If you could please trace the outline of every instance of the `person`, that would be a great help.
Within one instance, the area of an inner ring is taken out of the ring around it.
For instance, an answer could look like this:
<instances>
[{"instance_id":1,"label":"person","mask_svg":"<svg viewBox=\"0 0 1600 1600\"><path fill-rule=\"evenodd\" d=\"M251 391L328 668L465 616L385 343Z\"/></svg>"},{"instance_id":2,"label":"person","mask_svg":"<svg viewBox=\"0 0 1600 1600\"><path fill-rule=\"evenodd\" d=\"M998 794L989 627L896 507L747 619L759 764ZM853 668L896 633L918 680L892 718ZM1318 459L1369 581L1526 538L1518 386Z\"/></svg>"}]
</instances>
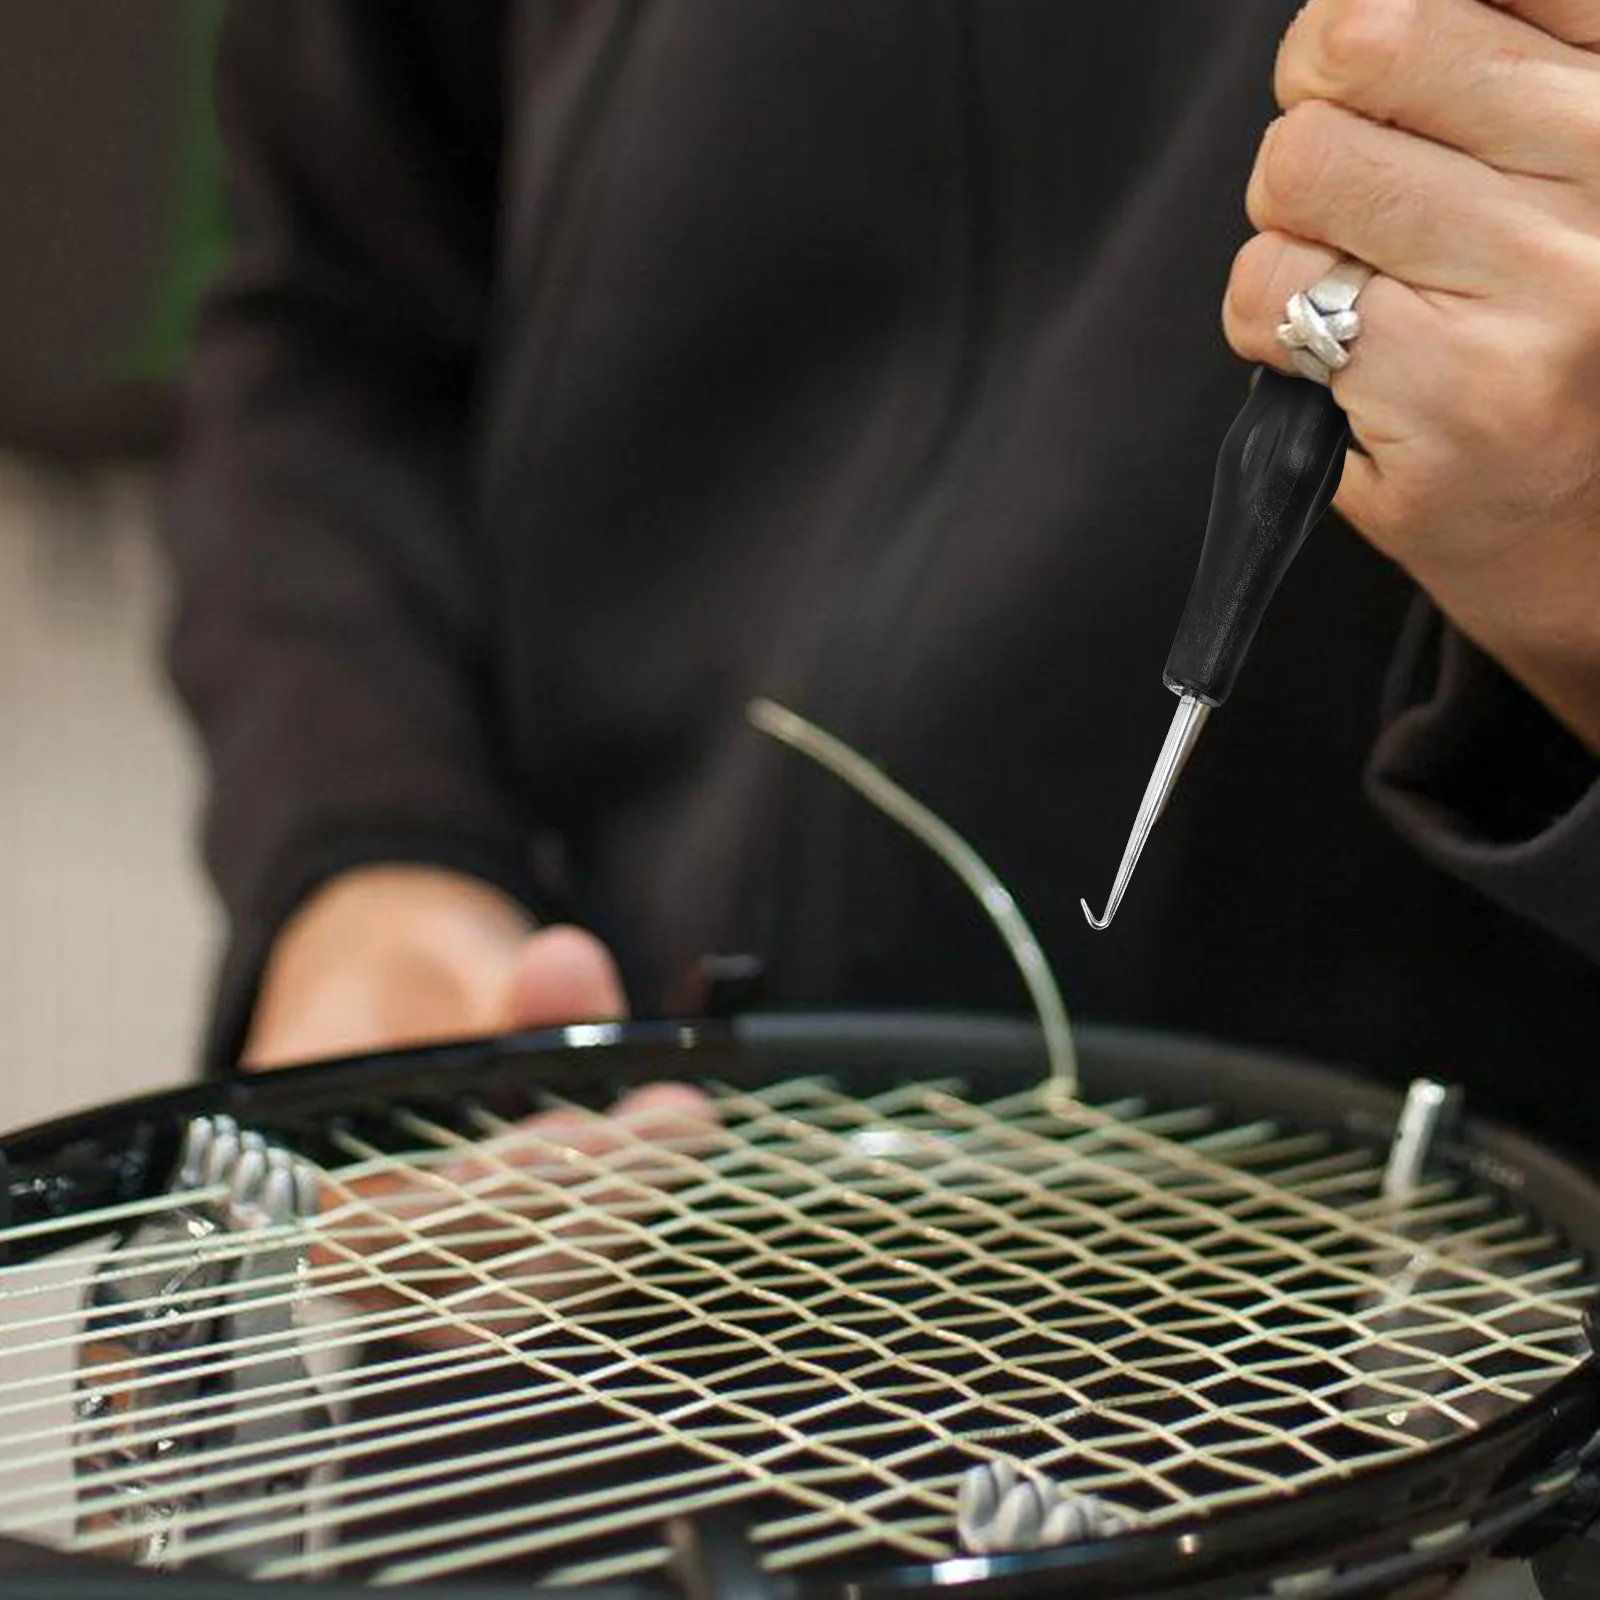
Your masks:
<instances>
[{"instance_id":1,"label":"person","mask_svg":"<svg viewBox=\"0 0 1600 1600\"><path fill-rule=\"evenodd\" d=\"M206 1059L260 1065L514 1026L690 1007L708 953L758 955L770 1005L1023 1008L993 933L939 866L847 792L748 728L746 700L769 694L864 749L989 856L1035 921L1079 1017L1263 1043L1401 1078L1421 1072L1463 1083L1470 1101L1579 1145L1600 1139L1600 1098L1584 1090L1600 1000L1600 34L1591 0L1148 1L1139 7L951 0L594 0L588 3L283 0L234 7L219 72L238 244L201 321L169 533L178 588L172 662L211 762L208 855L232 925ZM1171 709L1159 672L1195 566L1217 449L1256 362L1290 369L1284 306L1346 256L1375 268L1335 390L1356 437L1332 519L1308 543L1108 933L1085 928L1077 897L1099 902Z\"/></svg>"}]
</instances>

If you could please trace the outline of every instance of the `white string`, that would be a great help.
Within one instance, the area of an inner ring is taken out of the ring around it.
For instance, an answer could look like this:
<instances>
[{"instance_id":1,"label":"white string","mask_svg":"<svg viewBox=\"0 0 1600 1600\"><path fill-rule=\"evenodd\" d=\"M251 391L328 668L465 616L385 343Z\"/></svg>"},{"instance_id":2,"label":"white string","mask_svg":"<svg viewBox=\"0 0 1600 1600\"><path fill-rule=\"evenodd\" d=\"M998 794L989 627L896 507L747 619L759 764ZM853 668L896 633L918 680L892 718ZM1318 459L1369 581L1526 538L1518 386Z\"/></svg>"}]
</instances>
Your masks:
<instances>
[{"instance_id":1,"label":"white string","mask_svg":"<svg viewBox=\"0 0 1600 1600\"><path fill-rule=\"evenodd\" d=\"M1014 899L996 873L955 830L848 745L772 699L758 698L748 704L747 717L756 728L819 763L929 848L965 885L995 926L1021 976L1039 1020L1046 1051L1053 1098L1075 1099L1080 1089L1076 1047L1061 992L1040 943Z\"/></svg>"},{"instance_id":2,"label":"white string","mask_svg":"<svg viewBox=\"0 0 1600 1600\"><path fill-rule=\"evenodd\" d=\"M782 1436L771 1449L781 1454L796 1450L834 1454L824 1440L801 1433L790 1419L766 1414L707 1387L704 1383L602 1336L594 1336L598 1345L613 1352L622 1371L644 1371L678 1389L689 1388L705 1403L746 1416L750 1421ZM387 1555L430 1539L451 1537L463 1531L462 1518L450 1523L431 1525L426 1529L340 1547L343 1558L362 1560L379 1553ZM747 1476L754 1474L765 1484L771 1477L763 1462L722 1446L703 1433L674 1432L674 1439L694 1454L710 1457ZM662 1420L587 1373L551 1368L552 1375L577 1385L591 1398L617 1412L659 1426ZM851 1509L814 1492L798 1476L783 1479L784 1492L822 1506L832 1504L837 1514L852 1519ZM288 1577L306 1569L305 1559L267 1562L258 1571L262 1577ZM225 1536L188 1545L196 1559L230 1545L233 1541ZM343 1519L342 1507L306 1518L306 1526L320 1526ZM881 1470L855 1454L843 1453L839 1464L865 1468L873 1475ZM465 1519L467 1531L477 1531L479 1518ZM464 1271L476 1271L476 1263L459 1262ZM434 1173L435 1180L448 1187L448 1180ZM538 1370L543 1364L531 1358L528 1364ZM367 1516L374 1514L370 1505L361 1508Z\"/></svg>"},{"instance_id":3,"label":"white string","mask_svg":"<svg viewBox=\"0 0 1600 1600\"><path fill-rule=\"evenodd\" d=\"M131 1258L142 1258L143 1271L151 1261L203 1259L208 1262L244 1261L263 1248L305 1247L336 1238L344 1244L366 1237L393 1238L395 1231L390 1221L394 1196L386 1192L380 1221L367 1230L327 1226L350 1214L374 1210L366 1200L326 1210L316 1221L299 1228L264 1229L256 1233L219 1235L215 1247L209 1240L199 1247L193 1240L127 1252ZM388 1250L361 1254L357 1266L333 1264L306 1269L305 1279L322 1280L329 1292L337 1295L351 1287L345 1275L352 1274L359 1283L366 1264L382 1265L389 1260L414 1254L414 1244L405 1239ZM230 1283L212 1289L186 1290L183 1298L202 1302L199 1310L164 1316L163 1326L172 1330L211 1320L246 1301L227 1298L238 1294L237 1285ZM61 1344L78 1345L80 1313L75 1310L67 1315L36 1320L42 1326L62 1325L67 1330L56 1339L9 1345L8 1355L46 1352ZM502 1209L512 1225L476 1234L450 1234L453 1242L461 1244L503 1237L527 1240L542 1237L524 1219ZM301 1273L254 1281L258 1284L284 1283L284 1293L278 1296L246 1296L251 1307L293 1305L300 1297ZM471 1197L455 1208L429 1213L434 1225L476 1215L472 1202L477 1190L469 1184L462 1191ZM118 1306L121 1313L158 1309L168 1304L164 1297L148 1297ZM408 1158L392 1168L403 1173L425 1170L427 1165ZM379 1175L383 1166L369 1162L359 1165L362 1179ZM150 1357L151 1361L185 1362L189 1359L180 1352L166 1357ZM553 1169L564 1175L572 1172L569 1159ZM214 1349L241 1350L240 1343L215 1344ZM262 1342L280 1343L290 1335L268 1335ZM79 1287L89 1287L96 1279L93 1275L77 1280ZM124 1326L131 1331L139 1326L139 1318L131 1316ZM410 1198L420 1200L432 1191L411 1191ZM179 1197L170 1209L185 1210L186 1202ZM485 1175L476 1186L480 1189L495 1180ZM586 1181L597 1184L609 1181L601 1175ZM583 1186L577 1185L570 1192L579 1196ZM93 1375L96 1369L89 1366L84 1374ZM21 1320L11 1327L31 1325ZM339 1183L350 1182L341 1172ZM42 1293L38 1286L25 1293ZM118 1271L113 1278L130 1276Z\"/></svg>"},{"instance_id":4,"label":"white string","mask_svg":"<svg viewBox=\"0 0 1600 1600\"><path fill-rule=\"evenodd\" d=\"M225 1234L205 1243L206 1261L235 1263L252 1257L266 1238L277 1246L303 1248L336 1231L343 1241L393 1237L393 1229L384 1221L365 1229L350 1226L347 1218L366 1209L356 1204L326 1209L315 1222L303 1227L274 1229L268 1234ZM166 1261L191 1261L197 1248L192 1240L178 1240L137 1248L119 1246L116 1257L121 1269L107 1273L101 1270L20 1291L7 1291L3 1298L60 1291L64 1286L86 1290L106 1278L117 1282ZM408 1154L402 1167L384 1160L355 1162L340 1169L341 1182L350 1183L396 1171L425 1170L450 1158L450 1151L435 1149ZM189 1291L184 1298L203 1302L199 1311L166 1316L164 1325L173 1330L218 1316L234 1307L232 1282L210 1290ZM1107 1108L1108 1113L1140 1124L1151 1132L1165 1135L1185 1132L1203 1113L1187 1110L1156 1116L1139 1116L1131 1102ZM7 1320L12 1334L31 1327L60 1327L59 1343L77 1346L81 1313L75 1308L51 1318ZM458 1244L529 1238L527 1222L519 1220L515 1226L484 1229L466 1235L452 1230L451 1239ZM292 1305L301 1278L290 1274L281 1297L249 1295L252 1306ZM309 1268L308 1276L337 1292L348 1264ZM158 1296L121 1304L121 1313L163 1308L168 1303ZM381 1265L412 1250L408 1241L365 1257ZM469 1204L431 1216L435 1224L477 1214ZM53 1349L57 1341L36 1341L23 1348L13 1343L10 1354ZM878 1102L879 1114L897 1117L905 1108L897 1099ZM1237 1146L1245 1135L1259 1135L1260 1127L1224 1131L1231 1146ZM405 1197L421 1204L435 1201L435 1191L418 1188ZM185 1210L190 1201L182 1195L169 1198L169 1210ZM773 1180L771 1175L756 1173L745 1180L751 1188ZM496 1181L490 1174L465 1187L474 1192ZM713 1173L704 1191L714 1197L721 1180ZM645 1210L653 1209L658 1198L652 1190L642 1203ZM386 1191L383 1209L392 1210L397 1196ZM227 1344L229 1353L239 1353L249 1342ZM11 1271L34 1271L43 1263L28 1263ZM603 1173L588 1182L602 1187L609 1179ZM570 1162L563 1161L555 1170L570 1175ZM833 1159L848 1165L855 1159L850 1153ZM278 1280L257 1279L253 1290ZM181 1353L164 1359L177 1363L187 1359ZM1209 1148L1208 1140L1196 1139L1195 1148ZM800 1183L804 1188L812 1177L808 1170ZM286 1336L278 1335L270 1340L280 1344ZM84 1375L96 1375L91 1366ZM358 1329L352 1342L363 1336Z\"/></svg>"},{"instance_id":5,"label":"white string","mask_svg":"<svg viewBox=\"0 0 1600 1600\"><path fill-rule=\"evenodd\" d=\"M782 1085L758 1098L723 1092L723 1109L746 1120L666 1159L635 1130L624 1135L632 1152L674 1181L664 1193L615 1162L581 1157L588 1176L557 1183L498 1154L468 1183L431 1170L480 1149L455 1132L411 1119L412 1131L433 1145L395 1158L373 1152L329 1177L403 1174L414 1204L469 1225L444 1241L474 1248L526 1239L529 1252L558 1251L587 1270L558 1274L569 1288L587 1276L687 1307L729 1347L754 1352L740 1369L748 1377L775 1367L801 1376L766 1385L767 1400L799 1399L816 1389L794 1354L753 1333L739 1315L708 1315L672 1283L727 1282L732 1273L762 1306L784 1307L810 1330L809 1350L859 1349L878 1364L854 1368L840 1404L903 1402L928 1442L878 1456L886 1481L842 1520L834 1495L806 1477L797 1488L812 1495L809 1509L761 1522L757 1536L784 1541L770 1561L784 1566L828 1550L922 1546L947 1525L940 1508L954 1484L926 1481L933 1499L921 1513L905 1499L909 1485L894 1479L940 1446L931 1422L975 1403L947 1381L929 1406L934 1372L867 1329L885 1314L965 1353L970 1373L1006 1373L1019 1395L1031 1384L1042 1393L1053 1375L1024 1361L1007 1360L990 1337L974 1338L957 1321L939 1321L939 1301L959 1296L969 1318L1000 1316L1062 1348L1092 1350L1072 1329L1116 1308L1101 1292L1076 1292L1079 1305L1063 1315L1061 1280L1096 1263L1101 1285L1160 1278L1139 1265L1140 1252L1165 1251L1175 1262L1219 1264L1218 1281L1257 1289L1257 1304L1273 1310L1293 1305L1305 1347L1285 1343L1283 1330L1254 1327L1238 1305L1190 1295L1195 1322L1161 1321L1154 1334L1171 1351L1125 1371L1206 1415L1206 1392L1167 1372L1178 1373L1195 1352L1227 1350L1214 1328L1226 1324L1239 1344L1271 1339L1290 1352L1281 1360L1246 1367L1252 1381L1276 1398L1258 1403L1244 1430L1271 1439L1277 1408L1287 1417L1307 1396L1287 1375L1311 1356L1331 1372L1347 1361L1343 1387L1311 1397L1343 1423L1370 1429L1368 1448L1377 1459L1418 1442L1384 1423L1385 1395L1441 1411L1465 1427L1474 1421L1449 1394L1418 1393L1443 1372L1459 1394L1515 1398L1568 1368L1576 1311L1588 1291L1571 1257L1528 1261L1560 1241L1494 1212L1488 1199L1435 1188L1399 1214L1373 1196L1373 1165L1314 1136L1210 1127L1205 1112L1129 1126L1072 1108L1076 1126L1013 1097L980 1108L916 1085L866 1103L833 1094L817 1083ZM549 1418L552 1405L599 1404L612 1418L559 1460L561 1471L672 1440L694 1417L684 1412L664 1424L651 1399L672 1380L670 1365L644 1368L621 1336L624 1314L600 1309L596 1291L554 1310L539 1295L505 1292L498 1262L468 1261L441 1239L355 1195L338 1209L337 1272L385 1285L418 1308L409 1321L432 1329L455 1321L492 1348L441 1361L538 1371L505 1335L492 1347L495 1317L534 1317L547 1370L526 1399L507 1406L497 1420ZM572 1535L560 1536L542 1501L533 1521L473 1522L470 1548L460 1518L414 1532L410 1555L382 1538L366 1554L395 1561L385 1576L464 1570L483 1556L485 1535L506 1551L556 1550ZM454 1481L446 1488L418 1467L356 1483L377 1494L380 1511L434 1504L477 1482L479 1465L497 1474L556 1472L557 1462L490 1449L451 1453L443 1469ZM1092 1469L1073 1480L1084 1485L1160 1481L1159 1474L1115 1455L1164 1437L1176 1463L1183 1438L1124 1411L1123 1434L1098 1439L1090 1451L1058 1432L1047 1453ZM1355 1287L1391 1283L1397 1242L1432 1280L1405 1313L1405 1328L1375 1333L1340 1307ZM828 1422L828 1405L814 1401L787 1419L812 1448L820 1438L856 1473L880 1422L856 1429ZM439 1441L466 1439L486 1423L467 1400L429 1408L381 1437L385 1449L432 1427ZM219 1449L189 1458L190 1486L246 1484L259 1452ZM377 1447L384 1422L345 1426L291 1457L356 1462ZM1205 1502L1248 1501L1283 1480L1250 1466L1246 1444L1214 1451L1211 1466L1246 1470L1233 1488L1217 1487ZM1283 1274L1316 1260L1335 1285L1301 1293L1278 1292L1269 1274L1243 1267L1249 1251L1270 1248ZM694 1505L752 1490L738 1475L743 1468L702 1454L709 1488L682 1487ZM563 1364L587 1350L610 1350L616 1364L602 1394L577 1389ZM419 1281L436 1282L437 1270L391 1270L383 1262L439 1260L466 1286L453 1298L461 1310L438 1306ZM1033 1284L1033 1293L995 1299L982 1280L953 1279L940 1262L984 1263L994 1283ZM799 1445L792 1431L773 1446L758 1493L785 1493L791 1476L780 1470ZM913 1143L893 1157L864 1154L852 1140L890 1123ZM283 1522L264 1519L211 1536L225 1551L271 1536ZM1302 1450L1301 1486L1350 1469L1349 1459ZM920 1296L889 1302L874 1286L915 1271ZM1354 1342L1350 1353L1380 1349L1385 1365L1369 1373L1333 1343L1342 1327ZM1517 1355L1513 1375L1474 1372L1463 1356ZM805 1243L781 1248L742 1220L766 1220ZM590 1245L631 1241L646 1255L619 1262ZM391 1392L402 1379L392 1366L377 1369L374 1393ZM626 1531L626 1507L610 1508L593 1526ZM819 1298L846 1296L856 1310L818 1314ZM301 1404L264 1387L251 1397L286 1410ZM1017 1426L1038 1441L1037 1416L1012 1406ZM1417 1237L1417 1229L1453 1227L1447 1247ZM1471 1339L1444 1359L1426 1341ZM508 1313L472 1308L473 1298L512 1302ZM365 1257L352 1240L396 1242ZM602 1559L623 1565L654 1558L637 1552ZM37 1263L28 1264L26 1296L39 1290ZM393 1313L366 1313L355 1321L371 1329ZM816 1293L796 1295L796 1277L809 1274ZM521 1275L520 1290L541 1287L539 1273ZM309 1528L340 1525L337 1517L304 1519ZM511 1129L485 1120L504 1148ZM702 1385L696 1405L724 1404ZM350 1228L350 1218L372 1215L372 1228ZM562 1230L577 1226L590 1231L575 1241ZM1535 1320L1504 1333L1507 1319Z\"/></svg>"},{"instance_id":6,"label":"white string","mask_svg":"<svg viewBox=\"0 0 1600 1600\"><path fill-rule=\"evenodd\" d=\"M518 1178L522 1178L524 1170L518 1170L513 1174ZM383 1507L385 1511L390 1509L386 1501L386 1506ZM462 1462L462 1466L466 1466L470 1462ZM366 1507L366 1512L370 1512L370 1507ZM209 1545L206 1549L212 1549Z\"/></svg>"},{"instance_id":7,"label":"white string","mask_svg":"<svg viewBox=\"0 0 1600 1600\"><path fill-rule=\"evenodd\" d=\"M392 1509L392 1507L387 1507L387 1506L383 1508L386 1509Z\"/></svg>"}]
</instances>

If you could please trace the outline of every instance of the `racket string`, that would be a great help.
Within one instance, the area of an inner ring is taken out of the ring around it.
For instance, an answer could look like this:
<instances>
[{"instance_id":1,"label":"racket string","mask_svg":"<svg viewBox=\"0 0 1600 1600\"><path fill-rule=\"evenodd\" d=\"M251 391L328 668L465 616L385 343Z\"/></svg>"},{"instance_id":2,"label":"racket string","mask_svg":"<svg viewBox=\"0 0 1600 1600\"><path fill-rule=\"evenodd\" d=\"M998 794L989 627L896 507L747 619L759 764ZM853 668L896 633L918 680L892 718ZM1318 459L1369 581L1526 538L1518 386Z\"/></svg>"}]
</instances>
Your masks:
<instances>
[{"instance_id":1,"label":"racket string","mask_svg":"<svg viewBox=\"0 0 1600 1600\"><path fill-rule=\"evenodd\" d=\"M666 1374L652 1361L596 1334L590 1327L589 1335L607 1347L625 1363L631 1362L660 1377L666 1376L680 1386L700 1387L680 1363L673 1374ZM779 1420L768 1414L746 1410L748 1420L758 1426L772 1426L775 1421L779 1431L790 1435L792 1443L798 1447L806 1447L807 1439L787 1419ZM672 1438L674 1443L683 1445L695 1453L703 1453L708 1445L704 1435L686 1435L679 1432ZM215 1552L216 1542L194 1544L191 1549L197 1556ZM288 1575L289 1569L279 1562L264 1570L269 1575ZM810 1445L829 1454L827 1440L813 1434ZM860 1456L845 1456L840 1463L855 1471L860 1465ZM563 1240L563 1248L592 1257L592 1253ZM528 1182L523 1174L509 1168L506 1173L520 1182ZM714 1399L713 1392L701 1388L701 1397L710 1404ZM471 1147L477 1159L486 1159L483 1147ZM694 1309L691 1304L680 1299L677 1308L681 1311ZM458 1257L458 1264L470 1271L478 1269ZM731 1404L736 1411L743 1408L725 1398L720 1403L725 1407ZM794 1486L802 1482L798 1475L791 1475L788 1481ZM613 1389L608 1396L614 1405L618 1402L618 1393ZM544 1310L542 1302L530 1301L530 1308ZM435 1176L434 1180L447 1189L450 1183ZM503 1281L495 1277L491 1281L498 1288L503 1288ZM701 1317L703 1321L716 1326L715 1318ZM596 1258L597 1264L610 1266L603 1258ZM658 1424L667 1423L670 1427L670 1419L658 1418ZM358 1545L357 1554L363 1553ZM631 1265L637 1269L637 1261Z\"/></svg>"},{"instance_id":2,"label":"racket string","mask_svg":"<svg viewBox=\"0 0 1600 1600\"><path fill-rule=\"evenodd\" d=\"M345 1419L303 1448L336 1458L350 1479L322 1504L247 1530L195 1515L193 1548L247 1553L265 1530L368 1528L339 1558L379 1563L397 1581L515 1557L558 1561L564 1574L636 1571L657 1561L660 1500L623 1504L614 1485L552 1493L564 1475L675 1466L639 1476L691 1507L750 1501L769 1564L783 1566L878 1546L922 1556L947 1548L960 1463L1014 1454L1153 1515L1240 1503L1419 1447L1416 1425L1388 1421L1401 1405L1459 1433L1567 1371L1582 1352L1576 1321L1591 1286L1563 1244L1486 1197L1435 1185L1400 1208L1382 1199L1369 1153L1262 1124L1229 1129L1208 1112L1064 1107L1023 1096L981 1105L924 1084L864 1101L800 1080L758 1095L721 1092L727 1124L703 1150L663 1151L627 1134L635 1166L522 1167L524 1133L484 1112L456 1127L404 1114L391 1129L411 1147L392 1153L354 1139L324 1178L348 1199L291 1236L332 1263L309 1268L299 1293L332 1304L354 1285L385 1289L394 1303L348 1314L325 1343L344 1354L387 1330L458 1330L471 1346L359 1368L337 1387ZM382 1414L392 1396L495 1375L516 1378L515 1399L440 1398ZM246 1483L252 1456L219 1445L191 1456L189 1488ZM0 1275L0 1312L36 1306L49 1277L36 1262ZM74 1313L45 1316L25 1316L36 1353L76 1341ZM534 1491L540 1504L469 1510L467 1492ZM445 1447L434 1463L383 1465L384 1454L431 1443ZM444 1508L402 1536L380 1525L425 1506ZM301 1404L288 1386L253 1396L259 1412ZM30 1403L10 1382L0 1392L0 1427ZM374 1205L351 1186L382 1176L397 1186ZM438 1170L469 1156L483 1177L460 1183ZM264 1347L221 1352L223 1364L272 1357ZM26 1508L0 1489L0 1523ZM540 1273L553 1251L571 1270ZM1301 1436L1316 1417L1327 1442ZM75 1266L54 1287L87 1281Z\"/></svg>"},{"instance_id":3,"label":"racket string","mask_svg":"<svg viewBox=\"0 0 1600 1600\"><path fill-rule=\"evenodd\" d=\"M135 1276L151 1257L170 1259L188 1258L189 1245L168 1243L143 1250L120 1248L117 1257L122 1264L119 1272L107 1274L103 1266L76 1278L62 1278L31 1290L8 1287L8 1300L30 1293L47 1293L69 1286L86 1290L104 1277ZM286 1230L279 1236L285 1244L304 1246L334 1231L348 1241L362 1236L363 1230L344 1225L342 1217L362 1207L355 1204L324 1210L313 1226L299 1231ZM12 1318L7 1325L14 1331L27 1327L53 1325L60 1327L67 1342L76 1342L76 1310L31 1322ZM210 1248L219 1262L238 1261L251 1253L254 1245L236 1236L222 1236ZM341 1178L349 1184L393 1169L393 1163L383 1158L374 1161L351 1163L340 1169ZM523 1237L526 1228L521 1225L467 1236L452 1230L452 1237L459 1242L470 1238ZM423 1171L447 1157L447 1150L414 1153L408 1158L416 1171ZM408 1194L389 1192L384 1199L390 1209L409 1200L431 1201L433 1191L416 1190ZM12 1270L17 1277L47 1269L49 1263L31 1263ZM386 1237L393 1232L382 1222L370 1230L372 1237ZM758 1187L763 1177L758 1173L745 1180L748 1187ZM48 1341L22 1347L28 1351L50 1348ZM886 1114L893 1114L901 1108L898 1104L879 1107ZM453 1222L449 1214L435 1215L434 1222ZM1170 1119L1148 1118L1152 1128ZM205 1198L216 1198L224 1191L207 1191ZM215 1292L220 1296L231 1292L227 1285ZM149 1309L155 1302L142 1302L139 1309ZM383 1252L372 1255L381 1265ZM714 1193L718 1182L713 1178L710 1191ZM1185 1120L1192 1120L1194 1114L1183 1114ZM470 1215L470 1205L461 1212Z\"/></svg>"}]
</instances>

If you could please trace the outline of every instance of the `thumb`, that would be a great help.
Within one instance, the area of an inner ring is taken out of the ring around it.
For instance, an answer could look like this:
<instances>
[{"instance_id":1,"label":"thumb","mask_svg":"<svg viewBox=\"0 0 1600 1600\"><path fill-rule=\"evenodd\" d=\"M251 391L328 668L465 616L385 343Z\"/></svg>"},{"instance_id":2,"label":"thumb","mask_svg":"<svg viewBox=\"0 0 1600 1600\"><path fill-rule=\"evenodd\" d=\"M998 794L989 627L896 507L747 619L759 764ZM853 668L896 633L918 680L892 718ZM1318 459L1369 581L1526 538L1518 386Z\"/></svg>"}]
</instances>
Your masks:
<instances>
[{"instance_id":1,"label":"thumb","mask_svg":"<svg viewBox=\"0 0 1600 1600\"><path fill-rule=\"evenodd\" d=\"M514 1029L579 1022L619 1020L626 1015L627 1006L616 964L604 944L587 931L573 926L555 926L528 936L518 952L505 992L503 1027Z\"/></svg>"}]
</instances>

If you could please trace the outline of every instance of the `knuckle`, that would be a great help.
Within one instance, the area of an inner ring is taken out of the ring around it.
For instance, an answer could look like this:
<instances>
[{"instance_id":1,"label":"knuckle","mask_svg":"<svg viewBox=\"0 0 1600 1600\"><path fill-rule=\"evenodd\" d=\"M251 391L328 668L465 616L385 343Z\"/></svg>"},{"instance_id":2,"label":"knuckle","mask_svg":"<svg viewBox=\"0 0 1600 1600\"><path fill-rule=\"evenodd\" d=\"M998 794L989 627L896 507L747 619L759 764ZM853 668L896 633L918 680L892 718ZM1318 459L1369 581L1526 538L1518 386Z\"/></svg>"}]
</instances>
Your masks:
<instances>
[{"instance_id":1,"label":"knuckle","mask_svg":"<svg viewBox=\"0 0 1600 1600\"><path fill-rule=\"evenodd\" d=\"M1244 331L1258 327L1270 319L1275 322L1281 320L1282 306L1274 299L1274 285L1279 281L1285 246L1281 237L1268 234L1256 234L1237 252L1229 279L1225 300L1225 318L1230 330Z\"/></svg>"},{"instance_id":2,"label":"knuckle","mask_svg":"<svg viewBox=\"0 0 1600 1600\"><path fill-rule=\"evenodd\" d=\"M1306 56L1307 70L1321 91L1336 95L1354 90L1364 90L1388 80L1407 60L1416 23L1416 0L1321 0L1322 17Z\"/></svg>"},{"instance_id":3,"label":"knuckle","mask_svg":"<svg viewBox=\"0 0 1600 1600\"><path fill-rule=\"evenodd\" d=\"M1272 218L1290 223L1301 215L1325 187L1336 146L1335 114L1329 106L1315 101L1298 105L1279 119L1260 153L1256 197L1262 214L1251 219L1264 229Z\"/></svg>"}]
</instances>

